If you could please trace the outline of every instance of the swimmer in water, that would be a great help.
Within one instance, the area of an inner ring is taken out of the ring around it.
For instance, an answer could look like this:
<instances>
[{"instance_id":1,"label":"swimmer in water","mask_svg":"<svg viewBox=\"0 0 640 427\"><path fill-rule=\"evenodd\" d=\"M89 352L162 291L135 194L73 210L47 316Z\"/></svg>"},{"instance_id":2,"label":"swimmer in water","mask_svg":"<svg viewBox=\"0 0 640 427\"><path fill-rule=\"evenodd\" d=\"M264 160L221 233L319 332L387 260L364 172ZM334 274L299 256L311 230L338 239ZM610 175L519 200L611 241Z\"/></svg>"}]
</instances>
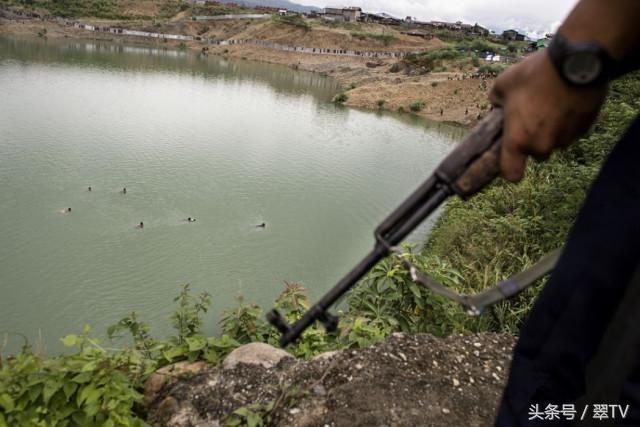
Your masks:
<instances>
[{"instance_id":1,"label":"swimmer in water","mask_svg":"<svg viewBox=\"0 0 640 427\"><path fill-rule=\"evenodd\" d=\"M196 222L196 219L194 218L189 217L188 219L187 217L187 222L191 223Z\"/></svg>"},{"instance_id":2,"label":"swimmer in water","mask_svg":"<svg viewBox=\"0 0 640 427\"><path fill-rule=\"evenodd\" d=\"M72 212L72 208L68 207L70 208L67 208L66 213L71 213Z\"/></svg>"},{"instance_id":3,"label":"swimmer in water","mask_svg":"<svg viewBox=\"0 0 640 427\"><path fill-rule=\"evenodd\" d=\"M89 193L90 192L92 191L92 187L90 185L88 188Z\"/></svg>"},{"instance_id":4,"label":"swimmer in water","mask_svg":"<svg viewBox=\"0 0 640 427\"><path fill-rule=\"evenodd\" d=\"M262 224L256 226L256 228L262 228L262 229L266 228L266 223L262 223Z\"/></svg>"},{"instance_id":5,"label":"swimmer in water","mask_svg":"<svg viewBox=\"0 0 640 427\"><path fill-rule=\"evenodd\" d=\"M144 228L144 223L142 222L140 222L138 226L135 228L142 229Z\"/></svg>"},{"instance_id":6,"label":"swimmer in water","mask_svg":"<svg viewBox=\"0 0 640 427\"><path fill-rule=\"evenodd\" d=\"M127 189L125 188L127 187L123 188L122 192L123 194L127 194Z\"/></svg>"}]
</instances>

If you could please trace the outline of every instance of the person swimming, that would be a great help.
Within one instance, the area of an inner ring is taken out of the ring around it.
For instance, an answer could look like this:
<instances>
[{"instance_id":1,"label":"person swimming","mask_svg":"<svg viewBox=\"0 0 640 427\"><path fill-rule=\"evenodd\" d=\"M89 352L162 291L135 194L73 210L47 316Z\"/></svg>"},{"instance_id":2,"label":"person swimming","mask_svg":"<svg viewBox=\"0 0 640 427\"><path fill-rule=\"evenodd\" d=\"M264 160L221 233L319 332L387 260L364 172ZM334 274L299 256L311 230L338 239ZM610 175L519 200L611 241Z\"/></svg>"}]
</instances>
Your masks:
<instances>
[{"instance_id":1,"label":"person swimming","mask_svg":"<svg viewBox=\"0 0 640 427\"><path fill-rule=\"evenodd\" d=\"M90 192L92 191L92 187L90 185L88 188L89 193Z\"/></svg>"},{"instance_id":2,"label":"person swimming","mask_svg":"<svg viewBox=\"0 0 640 427\"><path fill-rule=\"evenodd\" d=\"M136 228L141 229L145 228L144 227L144 223L142 222L140 222L139 225L136 226Z\"/></svg>"},{"instance_id":3,"label":"person swimming","mask_svg":"<svg viewBox=\"0 0 640 427\"><path fill-rule=\"evenodd\" d=\"M256 228L262 228L262 229L266 228L266 223L263 223L258 225L257 224Z\"/></svg>"},{"instance_id":4,"label":"person swimming","mask_svg":"<svg viewBox=\"0 0 640 427\"><path fill-rule=\"evenodd\" d=\"M123 188L122 192L123 194L127 194L127 189L125 188L127 187Z\"/></svg>"},{"instance_id":5,"label":"person swimming","mask_svg":"<svg viewBox=\"0 0 640 427\"><path fill-rule=\"evenodd\" d=\"M187 222L191 223L196 222L196 219L191 217L188 217L187 220Z\"/></svg>"}]
</instances>

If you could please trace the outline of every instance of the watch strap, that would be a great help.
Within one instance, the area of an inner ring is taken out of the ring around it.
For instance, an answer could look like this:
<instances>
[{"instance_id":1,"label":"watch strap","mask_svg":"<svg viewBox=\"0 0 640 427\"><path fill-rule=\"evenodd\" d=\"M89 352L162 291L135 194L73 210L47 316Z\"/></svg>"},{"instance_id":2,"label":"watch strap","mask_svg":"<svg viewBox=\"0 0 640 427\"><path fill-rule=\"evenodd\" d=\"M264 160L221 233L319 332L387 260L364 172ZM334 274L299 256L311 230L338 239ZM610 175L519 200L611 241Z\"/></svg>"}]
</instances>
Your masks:
<instances>
[{"instance_id":1,"label":"watch strap","mask_svg":"<svg viewBox=\"0 0 640 427\"><path fill-rule=\"evenodd\" d=\"M571 42L565 38L562 34L556 32L547 51L550 58L562 79L568 84L575 87L591 87L603 84L619 75L620 71L620 64L610 56L606 50L596 43L590 42ZM579 53L589 53L594 55L600 60L601 68L599 75L594 79L585 83L577 83L566 74L565 61L571 56Z\"/></svg>"}]
</instances>

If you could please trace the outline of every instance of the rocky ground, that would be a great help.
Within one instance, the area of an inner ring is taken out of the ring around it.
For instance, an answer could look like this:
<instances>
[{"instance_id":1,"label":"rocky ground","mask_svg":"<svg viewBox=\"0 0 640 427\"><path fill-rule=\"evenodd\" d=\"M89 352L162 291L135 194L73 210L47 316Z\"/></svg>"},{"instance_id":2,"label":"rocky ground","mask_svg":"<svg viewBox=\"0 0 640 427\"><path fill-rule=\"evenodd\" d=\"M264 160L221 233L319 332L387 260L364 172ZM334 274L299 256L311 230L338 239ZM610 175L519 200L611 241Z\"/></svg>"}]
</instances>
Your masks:
<instances>
[{"instance_id":1,"label":"rocky ground","mask_svg":"<svg viewBox=\"0 0 640 427\"><path fill-rule=\"evenodd\" d=\"M426 335L414 336L395 334L385 342L370 348L324 354L309 361L296 361L286 353L263 344L252 344L238 349L228 356L221 367L210 367L203 363L167 368L154 375L147 383L145 398L148 405L148 420L154 426L217 426L231 423L230 414L237 410L235 418L246 421L249 416L264 421L265 425L288 426L487 426L492 424L507 374L514 337L490 334L466 337L459 336L441 339Z\"/></svg>"}]
</instances>

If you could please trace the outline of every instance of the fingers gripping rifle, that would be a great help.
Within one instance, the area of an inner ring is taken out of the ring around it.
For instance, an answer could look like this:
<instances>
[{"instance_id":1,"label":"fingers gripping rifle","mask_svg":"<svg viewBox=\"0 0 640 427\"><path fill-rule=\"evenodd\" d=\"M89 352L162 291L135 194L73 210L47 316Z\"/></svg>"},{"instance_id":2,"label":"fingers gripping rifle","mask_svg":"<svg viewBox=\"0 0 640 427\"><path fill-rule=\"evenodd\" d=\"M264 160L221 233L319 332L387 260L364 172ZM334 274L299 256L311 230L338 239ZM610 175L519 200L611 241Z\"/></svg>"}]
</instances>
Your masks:
<instances>
[{"instance_id":1,"label":"fingers gripping rifle","mask_svg":"<svg viewBox=\"0 0 640 427\"><path fill-rule=\"evenodd\" d=\"M375 230L376 243L374 249L328 293L302 316L295 324L289 325L278 311L274 310L267 314L267 320L282 333L280 344L283 348L297 340L305 330L317 321L321 322L329 332L336 331L338 324L338 318L327 311L334 304L381 260L391 254L404 239L446 200L451 196L457 195L465 201L476 194L493 181L500 171L500 153L503 123L503 113L501 109L494 109L486 118L475 127L467 137L438 167L434 173ZM419 273L407 260L413 279L418 281L435 292L455 300L463 305L472 313L479 314L483 308L509 296L516 294L524 288L517 280L518 275L511 281L503 282L499 288L484 293L475 298L459 295ZM540 274L548 272L554 266L556 254L548 259L535 273Z\"/></svg>"}]
</instances>

